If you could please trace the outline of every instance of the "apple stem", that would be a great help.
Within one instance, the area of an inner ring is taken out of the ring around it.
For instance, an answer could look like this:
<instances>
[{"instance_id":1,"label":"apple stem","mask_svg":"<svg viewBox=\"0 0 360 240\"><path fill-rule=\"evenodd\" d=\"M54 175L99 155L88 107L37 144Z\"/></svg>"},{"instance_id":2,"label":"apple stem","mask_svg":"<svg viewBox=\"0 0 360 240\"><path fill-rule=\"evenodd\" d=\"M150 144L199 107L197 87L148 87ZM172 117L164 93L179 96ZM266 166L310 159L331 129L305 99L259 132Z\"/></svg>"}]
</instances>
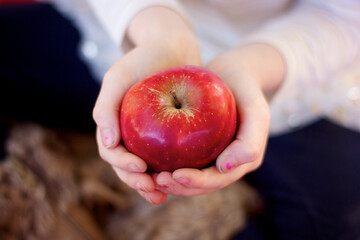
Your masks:
<instances>
[{"instance_id":1,"label":"apple stem","mask_svg":"<svg viewBox=\"0 0 360 240\"><path fill-rule=\"evenodd\" d=\"M180 102L177 98L175 90L172 90L169 92L171 96L172 96L174 100L175 106L176 109L180 109L182 106Z\"/></svg>"}]
</instances>

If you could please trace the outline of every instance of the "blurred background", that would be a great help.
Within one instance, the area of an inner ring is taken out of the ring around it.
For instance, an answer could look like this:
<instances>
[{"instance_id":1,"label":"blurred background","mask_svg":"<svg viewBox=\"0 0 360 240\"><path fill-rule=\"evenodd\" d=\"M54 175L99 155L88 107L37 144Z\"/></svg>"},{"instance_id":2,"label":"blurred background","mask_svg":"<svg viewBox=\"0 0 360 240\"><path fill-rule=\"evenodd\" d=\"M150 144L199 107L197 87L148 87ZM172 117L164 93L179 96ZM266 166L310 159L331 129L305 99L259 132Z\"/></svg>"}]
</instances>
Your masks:
<instances>
[{"instance_id":1,"label":"blurred background","mask_svg":"<svg viewBox=\"0 0 360 240\"><path fill-rule=\"evenodd\" d=\"M65 15L57 6L44 2L39 3L31 0L0 0L0 142L0 159L5 159L6 154L5 145L10 129L14 122L25 121L37 122L47 127L93 133L95 129L91 114L100 86L101 76L113 60L120 56L115 47L100 37L106 33L98 29L86 31L80 30L75 15ZM246 181L256 189L264 200L266 207L264 211L249 220L247 228L232 239L359 239L360 233L359 225L360 221L360 134L326 119L320 119L306 126L294 127L293 131L283 135L270 137L264 163L260 169L246 176ZM109 53L107 59L99 59L101 50ZM89 12L84 5L84 14ZM360 96L354 95L357 102ZM94 62L98 62L99 66L94 66Z\"/></svg>"}]
</instances>

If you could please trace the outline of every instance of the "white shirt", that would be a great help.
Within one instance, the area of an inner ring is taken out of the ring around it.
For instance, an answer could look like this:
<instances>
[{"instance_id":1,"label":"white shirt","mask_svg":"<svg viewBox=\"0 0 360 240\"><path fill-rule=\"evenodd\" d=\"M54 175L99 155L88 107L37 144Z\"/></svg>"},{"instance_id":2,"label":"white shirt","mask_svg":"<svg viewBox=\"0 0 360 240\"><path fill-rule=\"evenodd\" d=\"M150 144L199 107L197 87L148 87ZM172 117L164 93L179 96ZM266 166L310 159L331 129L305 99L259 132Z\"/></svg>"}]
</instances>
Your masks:
<instances>
[{"instance_id":1,"label":"white shirt","mask_svg":"<svg viewBox=\"0 0 360 240\"><path fill-rule=\"evenodd\" d=\"M319 118L324 117L335 121L344 126L360 131L360 0L305 0L301 1L281 0L144 0L87 0L90 6L100 21L119 50L119 55L107 57L109 62L114 62L115 58L120 56L126 30L130 21L139 11L150 6L165 6L178 12L192 23L199 40L202 55L204 63L208 62L219 53L233 47L250 42L264 42L270 44L278 49L284 58L287 66L286 79L270 104L272 117L271 126L271 134L277 134L282 133L307 124ZM77 19L78 23L84 27L89 25ZM64 0L58 0L58 2L72 2ZM86 36L88 31L83 31Z\"/></svg>"}]
</instances>

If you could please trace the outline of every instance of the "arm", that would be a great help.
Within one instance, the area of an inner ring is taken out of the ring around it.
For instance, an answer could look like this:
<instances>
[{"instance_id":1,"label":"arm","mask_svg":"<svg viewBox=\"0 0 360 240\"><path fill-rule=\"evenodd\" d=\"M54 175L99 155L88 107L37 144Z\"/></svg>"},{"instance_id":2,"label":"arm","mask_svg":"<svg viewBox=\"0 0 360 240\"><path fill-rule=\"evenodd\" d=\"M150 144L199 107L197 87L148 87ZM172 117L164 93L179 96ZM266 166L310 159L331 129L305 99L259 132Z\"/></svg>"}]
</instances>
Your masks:
<instances>
[{"instance_id":1,"label":"arm","mask_svg":"<svg viewBox=\"0 0 360 240\"><path fill-rule=\"evenodd\" d=\"M360 36L360 2L355 0L347 0L343 1L300 1L285 15L265 25L246 40L246 42L258 42L265 43L272 46L283 56L286 66L286 75L278 90L274 96L270 103L273 120L271 124L271 128L274 133L289 130L288 118L293 114L297 115L296 124L306 122L310 120L315 116L311 109L311 105L318 100L314 90L321 91L322 86L331 85L334 77L360 60L360 46L359 42ZM304 98L299 99L300 95Z\"/></svg>"},{"instance_id":2,"label":"arm","mask_svg":"<svg viewBox=\"0 0 360 240\"><path fill-rule=\"evenodd\" d=\"M127 40L125 36L129 28L131 22L141 11L150 7L163 7L172 10L185 19L187 18L183 12L181 5L180 5L177 0L146 0L148 1L140 0L108 0L104 1L100 0L87 0L90 5L100 21L110 35L113 40L119 47L124 45Z\"/></svg>"}]
</instances>

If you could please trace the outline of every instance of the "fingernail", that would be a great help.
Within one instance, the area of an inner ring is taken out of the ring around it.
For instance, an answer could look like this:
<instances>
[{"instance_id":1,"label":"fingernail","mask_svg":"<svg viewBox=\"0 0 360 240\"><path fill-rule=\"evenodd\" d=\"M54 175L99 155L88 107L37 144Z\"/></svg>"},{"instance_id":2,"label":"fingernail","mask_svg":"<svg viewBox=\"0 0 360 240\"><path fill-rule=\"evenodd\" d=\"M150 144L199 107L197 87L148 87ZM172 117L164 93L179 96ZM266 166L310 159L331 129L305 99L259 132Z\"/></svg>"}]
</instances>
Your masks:
<instances>
[{"instance_id":1,"label":"fingernail","mask_svg":"<svg viewBox=\"0 0 360 240\"><path fill-rule=\"evenodd\" d=\"M228 156L228 160L226 160L225 159L224 164L220 165L219 171L222 173L228 172L229 171L233 168L235 167L231 158L230 161Z\"/></svg>"},{"instance_id":2,"label":"fingernail","mask_svg":"<svg viewBox=\"0 0 360 240\"><path fill-rule=\"evenodd\" d=\"M226 172L227 171L228 171L232 169L231 163L229 162L228 161L225 165Z\"/></svg>"},{"instance_id":3,"label":"fingernail","mask_svg":"<svg viewBox=\"0 0 360 240\"><path fill-rule=\"evenodd\" d=\"M103 144L105 147L111 147L114 143L115 139L113 130L109 129L105 129L104 131L103 129L101 136L102 134L102 138Z\"/></svg>"},{"instance_id":4,"label":"fingernail","mask_svg":"<svg viewBox=\"0 0 360 240\"><path fill-rule=\"evenodd\" d=\"M128 166L128 170L132 172L142 172L139 167L135 164L134 163L130 163Z\"/></svg>"},{"instance_id":5,"label":"fingernail","mask_svg":"<svg viewBox=\"0 0 360 240\"><path fill-rule=\"evenodd\" d=\"M183 177L177 177L179 178L175 178L173 179L179 183L183 184L184 185L189 185L190 183L190 179Z\"/></svg>"}]
</instances>

